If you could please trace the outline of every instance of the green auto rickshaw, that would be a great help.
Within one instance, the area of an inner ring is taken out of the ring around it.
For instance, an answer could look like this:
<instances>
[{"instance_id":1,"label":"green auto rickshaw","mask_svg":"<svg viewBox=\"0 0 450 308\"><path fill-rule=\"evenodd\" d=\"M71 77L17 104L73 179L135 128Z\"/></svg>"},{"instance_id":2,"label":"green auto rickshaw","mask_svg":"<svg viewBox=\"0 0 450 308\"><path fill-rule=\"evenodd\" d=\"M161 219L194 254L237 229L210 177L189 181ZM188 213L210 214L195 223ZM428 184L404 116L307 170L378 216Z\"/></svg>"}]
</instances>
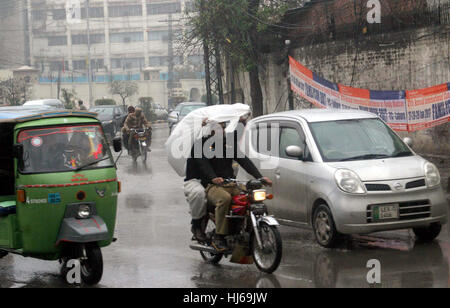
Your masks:
<instances>
[{"instance_id":1,"label":"green auto rickshaw","mask_svg":"<svg viewBox=\"0 0 450 308\"><path fill-rule=\"evenodd\" d=\"M110 245L113 241L117 207L117 198L120 191L120 183L117 178L116 165L100 123L96 118L96 113L76 111L59 111L22 107L1 107L0 112L0 259L10 253L45 260L59 260L62 264L62 275L68 282L75 282L67 276L73 272L68 264L79 269L78 276L85 284L94 285L100 281L103 274L103 262L101 248ZM113 139L113 145L115 152L121 152L121 139Z\"/></svg>"}]
</instances>

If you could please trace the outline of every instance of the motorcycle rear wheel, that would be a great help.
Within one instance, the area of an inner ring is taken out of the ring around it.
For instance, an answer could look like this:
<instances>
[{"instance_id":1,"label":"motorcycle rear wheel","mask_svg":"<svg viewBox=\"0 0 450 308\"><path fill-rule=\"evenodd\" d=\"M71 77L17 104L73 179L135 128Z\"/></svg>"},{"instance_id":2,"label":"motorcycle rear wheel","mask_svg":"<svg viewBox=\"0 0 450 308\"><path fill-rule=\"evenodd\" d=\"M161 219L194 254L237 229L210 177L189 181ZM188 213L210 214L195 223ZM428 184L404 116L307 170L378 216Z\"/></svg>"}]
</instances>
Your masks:
<instances>
[{"instance_id":1,"label":"motorcycle rear wheel","mask_svg":"<svg viewBox=\"0 0 450 308\"><path fill-rule=\"evenodd\" d=\"M218 253L216 254L200 251L200 253L204 261L211 264L217 264L222 260L223 256L223 254ZM206 222L206 224L205 233L210 241L212 241L215 233L215 222L210 219Z\"/></svg>"},{"instance_id":2,"label":"motorcycle rear wheel","mask_svg":"<svg viewBox=\"0 0 450 308\"><path fill-rule=\"evenodd\" d=\"M262 222L259 229L260 231L260 235L263 246L263 249L260 249L254 232L251 239L251 246L254 260L257 267L262 272L270 274L274 272L279 266L281 261L282 255L282 241L281 236L276 226L270 226L266 223Z\"/></svg>"}]
</instances>

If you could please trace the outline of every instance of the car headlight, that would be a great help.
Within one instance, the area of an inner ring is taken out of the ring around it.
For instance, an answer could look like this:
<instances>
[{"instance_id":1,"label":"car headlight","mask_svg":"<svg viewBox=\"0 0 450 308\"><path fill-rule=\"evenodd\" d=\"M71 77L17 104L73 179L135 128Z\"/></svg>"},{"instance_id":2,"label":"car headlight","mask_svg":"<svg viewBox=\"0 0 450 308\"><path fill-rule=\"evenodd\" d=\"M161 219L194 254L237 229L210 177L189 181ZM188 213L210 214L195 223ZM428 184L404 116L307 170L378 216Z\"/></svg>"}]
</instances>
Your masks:
<instances>
[{"instance_id":1,"label":"car headlight","mask_svg":"<svg viewBox=\"0 0 450 308\"><path fill-rule=\"evenodd\" d=\"M256 202L261 202L266 200L266 191L264 190L257 190L253 191L253 200Z\"/></svg>"},{"instance_id":2,"label":"car headlight","mask_svg":"<svg viewBox=\"0 0 450 308\"><path fill-rule=\"evenodd\" d=\"M77 215L79 219L86 219L90 217L91 215L91 209L89 205L80 205L78 209L78 213Z\"/></svg>"},{"instance_id":3,"label":"car headlight","mask_svg":"<svg viewBox=\"0 0 450 308\"><path fill-rule=\"evenodd\" d=\"M439 172L437 168L434 164L427 162L428 163L424 164L424 169L427 186L430 188L433 187L440 185L440 176Z\"/></svg>"},{"instance_id":4,"label":"car headlight","mask_svg":"<svg viewBox=\"0 0 450 308\"><path fill-rule=\"evenodd\" d=\"M357 194L365 194L366 192L365 188L363 184L358 175L354 172L350 170L346 169L340 169L335 172L335 180L339 188L343 191L348 193Z\"/></svg>"}]
</instances>

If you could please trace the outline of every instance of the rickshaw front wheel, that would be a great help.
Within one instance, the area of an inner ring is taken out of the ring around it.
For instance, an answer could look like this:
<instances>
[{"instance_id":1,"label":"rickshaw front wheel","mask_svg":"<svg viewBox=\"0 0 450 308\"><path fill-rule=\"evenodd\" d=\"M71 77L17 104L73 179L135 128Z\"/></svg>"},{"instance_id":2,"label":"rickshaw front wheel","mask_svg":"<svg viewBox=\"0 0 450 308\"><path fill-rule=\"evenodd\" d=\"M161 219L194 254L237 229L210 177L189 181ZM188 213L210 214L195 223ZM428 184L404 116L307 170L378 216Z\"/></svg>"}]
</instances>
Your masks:
<instances>
[{"instance_id":1,"label":"rickshaw front wheel","mask_svg":"<svg viewBox=\"0 0 450 308\"><path fill-rule=\"evenodd\" d=\"M67 262L72 259L78 259L80 262L80 272L81 279L85 284L90 285L94 285L98 284L101 280L103 275L103 259L102 255L101 250L97 243L89 243L85 244L68 244L64 247L63 252L64 256L62 260L61 274L65 280L69 271L67 266Z\"/></svg>"},{"instance_id":2,"label":"rickshaw front wheel","mask_svg":"<svg viewBox=\"0 0 450 308\"><path fill-rule=\"evenodd\" d=\"M9 254L8 253L8 252L0 250L0 259L1 259Z\"/></svg>"},{"instance_id":3,"label":"rickshaw front wheel","mask_svg":"<svg viewBox=\"0 0 450 308\"><path fill-rule=\"evenodd\" d=\"M103 259L101 250L97 243L86 243L83 248L83 253L80 260L81 268L81 277L84 283L88 285L94 285L98 284L101 280L103 275Z\"/></svg>"}]
</instances>

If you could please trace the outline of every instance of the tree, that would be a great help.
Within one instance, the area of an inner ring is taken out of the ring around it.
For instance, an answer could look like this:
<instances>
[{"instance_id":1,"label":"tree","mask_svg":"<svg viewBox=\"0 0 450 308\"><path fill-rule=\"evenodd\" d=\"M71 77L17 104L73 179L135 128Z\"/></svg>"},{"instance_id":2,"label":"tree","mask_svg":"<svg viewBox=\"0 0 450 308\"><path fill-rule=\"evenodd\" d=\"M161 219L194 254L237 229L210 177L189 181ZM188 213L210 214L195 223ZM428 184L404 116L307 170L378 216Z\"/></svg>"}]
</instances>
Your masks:
<instances>
[{"instance_id":1,"label":"tree","mask_svg":"<svg viewBox=\"0 0 450 308\"><path fill-rule=\"evenodd\" d=\"M75 108L75 104L74 102L77 94L75 90L72 90L64 88L62 89L61 89L64 105L66 109L73 109Z\"/></svg>"},{"instance_id":2,"label":"tree","mask_svg":"<svg viewBox=\"0 0 450 308\"><path fill-rule=\"evenodd\" d=\"M119 80L115 80L110 83L110 93L114 95L118 95L121 97L123 106L125 107L126 105L126 99L138 93L139 88L137 82L133 81L126 80L126 81Z\"/></svg>"},{"instance_id":3,"label":"tree","mask_svg":"<svg viewBox=\"0 0 450 308\"><path fill-rule=\"evenodd\" d=\"M31 84L24 78L8 78L0 81L0 93L7 103L12 106L17 106L23 104L31 95Z\"/></svg>"},{"instance_id":4,"label":"tree","mask_svg":"<svg viewBox=\"0 0 450 308\"><path fill-rule=\"evenodd\" d=\"M203 43L212 46L216 46L223 54L227 55L240 71L249 72L250 88L253 111L256 117L263 114L263 94L259 77L259 71L263 64L261 52L269 46L279 48L284 48L280 38L288 27L280 24L285 13L292 6L298 6L303 0L198 0L194 0L193 7L187 13L187 30L181 43L182 48L186 51L190 49L198 50Z\"/></svg>"},{"instance_id":5,"label":"tree","mask_svg":"<svg viewBox=\"0 0 450 308\"><path fill-rule=\"evenodd\" d=\"M108 105L116 105L116 101L113 99L109 99L105 98L103 99L97 99L95 102L95 106Z\"/></svg>"}]
</instances>

